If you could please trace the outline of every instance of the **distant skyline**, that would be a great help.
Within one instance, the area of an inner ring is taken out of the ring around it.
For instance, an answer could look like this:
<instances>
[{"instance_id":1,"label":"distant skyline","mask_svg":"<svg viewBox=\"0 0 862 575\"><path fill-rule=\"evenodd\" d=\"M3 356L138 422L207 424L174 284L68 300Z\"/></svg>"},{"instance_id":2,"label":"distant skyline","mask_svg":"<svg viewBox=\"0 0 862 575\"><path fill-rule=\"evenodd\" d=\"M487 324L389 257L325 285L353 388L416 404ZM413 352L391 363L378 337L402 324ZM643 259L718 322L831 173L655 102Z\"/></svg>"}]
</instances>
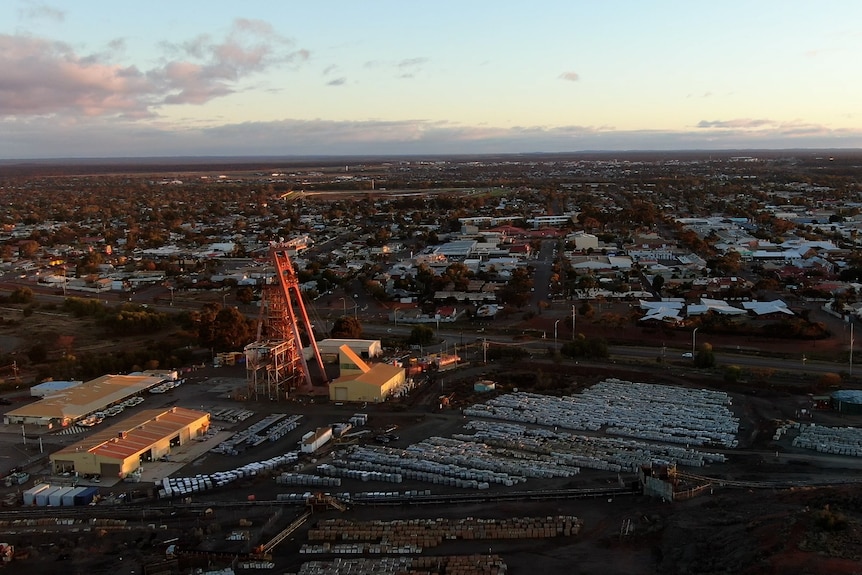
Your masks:
<instances>
[{"instance_id":1,"label":"distant skyline","mask_svg":"<svg viewBox=\"0 0 862 575\"><path fill-rule=\"evenodd\" d=\"M573 0L504 3L481 0L426 3L381 0L304 2L191 0L135 2L6 0L0 4L0 159L96 157L474 154L633 150L862 148L862 80L857 72L862 51L862 2L773 0L712 2L615 0L604 2Z\"/></svg>"}]
</instances>

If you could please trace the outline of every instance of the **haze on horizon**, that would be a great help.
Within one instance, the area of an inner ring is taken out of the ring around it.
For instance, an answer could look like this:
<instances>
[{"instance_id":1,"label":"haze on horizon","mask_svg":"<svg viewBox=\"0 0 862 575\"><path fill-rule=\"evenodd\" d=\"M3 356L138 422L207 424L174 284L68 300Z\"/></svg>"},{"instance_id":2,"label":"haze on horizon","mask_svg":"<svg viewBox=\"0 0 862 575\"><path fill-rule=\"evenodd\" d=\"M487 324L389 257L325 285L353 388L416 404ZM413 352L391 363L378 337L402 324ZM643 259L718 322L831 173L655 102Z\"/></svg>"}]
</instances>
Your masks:
<instances>
[{"instance_id":1,"label":"haze on horizon","mask_svg":"<svg viewBox=\"0 0 862 575\"><path fill-rule=\"evenodd\" d=\"M665 0L602 2L550 0L503 5L485 0L430 5L383 0L360 2L167 2L159 0L142 5L90 0L76 2L11 0L0 5L0 159L107 157L472 154L621 150L862 148L861 80L855 72L862 49L862 3L837 0L698 3Z\"/></svg>"}]
</instances>

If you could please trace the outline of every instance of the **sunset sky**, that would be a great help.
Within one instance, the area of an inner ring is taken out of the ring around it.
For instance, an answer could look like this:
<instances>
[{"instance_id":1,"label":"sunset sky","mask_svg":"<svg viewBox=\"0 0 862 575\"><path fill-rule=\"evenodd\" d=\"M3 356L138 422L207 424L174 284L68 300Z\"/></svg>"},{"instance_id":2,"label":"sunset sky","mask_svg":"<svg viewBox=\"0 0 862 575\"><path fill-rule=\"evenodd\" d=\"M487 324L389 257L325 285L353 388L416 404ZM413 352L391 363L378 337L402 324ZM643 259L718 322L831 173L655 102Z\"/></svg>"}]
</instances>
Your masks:
<instances>
[{"instance_id":1,"label":"sunset sky","mask_svg":"<svg viewBox=\"0 0 862 575\"><path fill-rule=\"evenodd\" d=\"M0 1L0 158L393 154L433 154L747 148L862 148L862 2L855 0L774 0L704 2L651 0L469 1L286 0L56 1Z\"/></svg>"}]
</instances>

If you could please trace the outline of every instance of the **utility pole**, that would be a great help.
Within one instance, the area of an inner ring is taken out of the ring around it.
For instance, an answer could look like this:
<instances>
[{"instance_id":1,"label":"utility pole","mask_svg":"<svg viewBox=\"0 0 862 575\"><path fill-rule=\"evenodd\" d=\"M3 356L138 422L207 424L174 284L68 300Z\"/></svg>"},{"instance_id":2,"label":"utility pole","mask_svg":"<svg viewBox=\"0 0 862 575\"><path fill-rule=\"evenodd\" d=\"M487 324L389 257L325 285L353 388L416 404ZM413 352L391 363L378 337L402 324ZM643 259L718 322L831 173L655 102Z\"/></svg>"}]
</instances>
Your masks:
<instances>
[{"instance_id":1,"label":"utility pole","mask_svg":"<svg viewBox=\"0 0 862 575\"><path fill-rule=\"evenodd\" d=\"M853 358L854 336L854 325L851 319L850 328L850 338L849 361L849 376L853 377L852 376L853 364Z\"/></svg>"},{"instance_id":2,"label":"utility pole","mask_svg":"<svg viewBox=\"0 0 862 575\"><path fill-rule=\"evenodd\" d=\"M576 330L576 306L572 304L572 339L574 342Z\"/></svg>"}]
</instances>

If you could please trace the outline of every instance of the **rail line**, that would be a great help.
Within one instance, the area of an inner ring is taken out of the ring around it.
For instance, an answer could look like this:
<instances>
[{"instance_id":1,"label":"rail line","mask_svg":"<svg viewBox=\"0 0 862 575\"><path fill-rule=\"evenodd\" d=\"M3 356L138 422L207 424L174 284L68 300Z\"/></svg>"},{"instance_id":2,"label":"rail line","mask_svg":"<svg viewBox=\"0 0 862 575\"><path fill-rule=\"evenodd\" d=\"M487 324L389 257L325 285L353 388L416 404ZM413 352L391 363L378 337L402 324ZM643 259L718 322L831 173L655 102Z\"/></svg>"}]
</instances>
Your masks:
<instances>
[{"instance_id":1,"label":"rail line","mask_svg":"<svg viewBox=\"0 0 862 575\"><path fill-rule=\"evenodd\" d=\"M272 500L240 501L221 501L211 500L188 503L178 503L166 505L152 505L152 501L122 504L113 506L59 507L35 507L0 510L0 520L19 520L39 518L102 519L123 519L146 522L168 519L179 520L204 514L207 509L293 506L297 503ZM393 496L382 498L359 496L343 500L353 506L437 505L507 501L536 501L568 499L582 499L640 494L640 489L632 487L616 487L612 488L545 490L505 492L462 493L402 496Z\"/></svg>"}]
</instances>

